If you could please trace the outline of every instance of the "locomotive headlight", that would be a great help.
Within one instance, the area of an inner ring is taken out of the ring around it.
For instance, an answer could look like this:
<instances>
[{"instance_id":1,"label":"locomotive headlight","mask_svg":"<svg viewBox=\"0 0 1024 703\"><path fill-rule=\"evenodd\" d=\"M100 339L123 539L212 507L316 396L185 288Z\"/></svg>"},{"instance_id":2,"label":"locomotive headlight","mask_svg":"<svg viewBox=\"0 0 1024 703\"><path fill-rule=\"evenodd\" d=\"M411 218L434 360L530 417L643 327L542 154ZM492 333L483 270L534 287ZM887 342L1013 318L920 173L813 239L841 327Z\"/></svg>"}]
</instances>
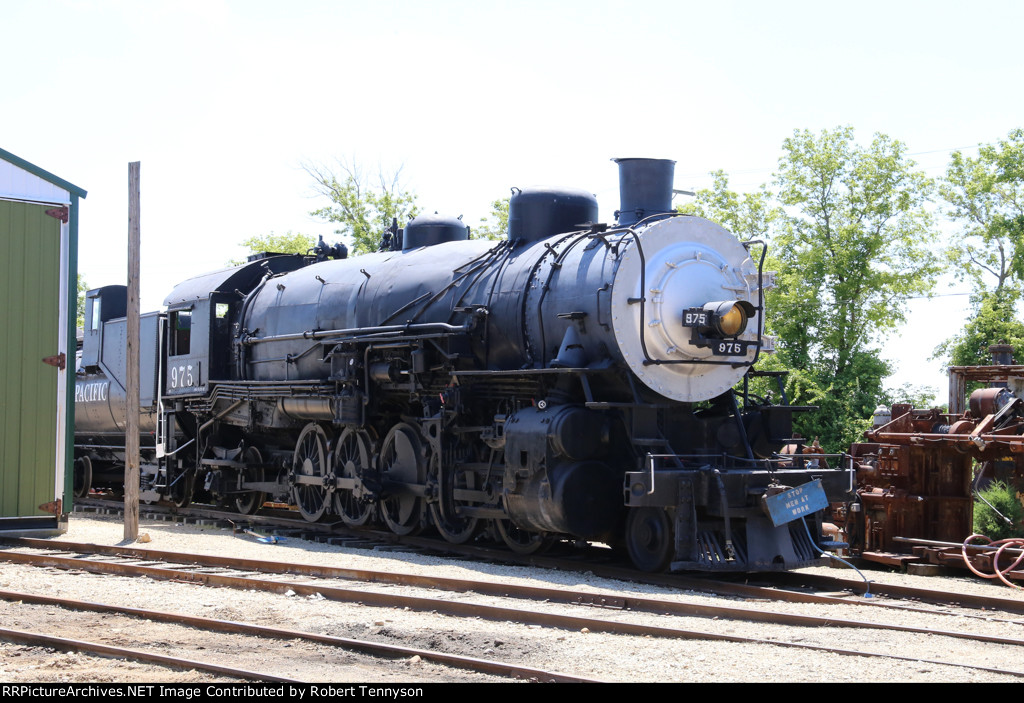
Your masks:
<instances>
[{"instance_id":1,"label":"locomotive headlight","mask_svg":"<svg viewBox=\"0 0 1024 703\"><path fill-rule=\"evenodd\" d=\"M710 304L704 308L715 306L713 311L712 322L716 332L723 337L733 337L745 330L749 314L744 308L744 304L749 307L749 303L733 302L726 301Z\"/></svg>"},{"instance_id":2,"label":"locomotive headlight","mask_svg":"<svg viewBox=\"0 0 1024 703\"><path fill-rule=\"evenodd\" d=\"M701 308L690 309L684 312L683 321L684 326L697 328L703 334L721 338L736 337L745 330L749 319L755 312L755 308L747 301L718 301L707 303Z\"/></svg>"}]
</instances>

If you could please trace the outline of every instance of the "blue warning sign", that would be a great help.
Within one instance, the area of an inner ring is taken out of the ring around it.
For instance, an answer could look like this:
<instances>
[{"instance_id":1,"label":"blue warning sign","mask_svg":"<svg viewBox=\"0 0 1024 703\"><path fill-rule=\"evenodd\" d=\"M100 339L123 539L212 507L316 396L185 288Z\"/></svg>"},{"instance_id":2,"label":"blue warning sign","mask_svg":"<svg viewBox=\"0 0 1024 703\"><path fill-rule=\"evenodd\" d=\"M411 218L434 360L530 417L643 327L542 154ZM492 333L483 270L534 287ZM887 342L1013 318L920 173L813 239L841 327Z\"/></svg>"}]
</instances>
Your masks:
<instances>
[{"instance_id":1,"label":"blue warning sign","mask_svg":"<svg viewBox=\"0 0 1024 703\"><path fill-rule=\"evenodd\" d=\"M772 520L775 526L780 526L828 507L828 502L820 479L765 498L765 502Z\"/></svg>"}]
</instances>

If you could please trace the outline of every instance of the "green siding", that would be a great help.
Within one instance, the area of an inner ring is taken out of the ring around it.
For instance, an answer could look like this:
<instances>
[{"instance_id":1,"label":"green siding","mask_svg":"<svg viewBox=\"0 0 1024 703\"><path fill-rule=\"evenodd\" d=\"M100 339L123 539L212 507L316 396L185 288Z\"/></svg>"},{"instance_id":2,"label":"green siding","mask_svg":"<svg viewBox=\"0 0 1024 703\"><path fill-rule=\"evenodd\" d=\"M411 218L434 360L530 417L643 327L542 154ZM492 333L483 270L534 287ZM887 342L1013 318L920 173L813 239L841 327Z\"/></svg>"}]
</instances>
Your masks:
<instances>
[{"instance_id":1,"label":"green siding","mask_svg":"<svg viewBox=\"0 0 1024 703\"><path fill-rule=\"evenodd\" d=\"M63 512L67 513L71 511L73 502L73 484L75 403L74 396L76 367L74 362L76 345L77 309L78 231L79 198L75 191L72 191L69 213L69 232L67 272L68 279L66 309L68 313L66 317L68 363L66 377L66 401L64 482L61 498Z\"/></svg>"},{"instance_id":2,"label":"green siding","mask_svg":"<svg viewBox=\"0 0 1024 703\"><path fill-rule=\"evenodd\" d=\"M57 368L41 363L42 358L58 353L60 237L60 221L45 214L49 206L0 200L0 266L3 303L0 307L0 328L2 332L0 370L0 517L41 515L38 505L54 500L56 470ZM73 354L69 360L73 367Z\"/></svg>"}]
</instances>

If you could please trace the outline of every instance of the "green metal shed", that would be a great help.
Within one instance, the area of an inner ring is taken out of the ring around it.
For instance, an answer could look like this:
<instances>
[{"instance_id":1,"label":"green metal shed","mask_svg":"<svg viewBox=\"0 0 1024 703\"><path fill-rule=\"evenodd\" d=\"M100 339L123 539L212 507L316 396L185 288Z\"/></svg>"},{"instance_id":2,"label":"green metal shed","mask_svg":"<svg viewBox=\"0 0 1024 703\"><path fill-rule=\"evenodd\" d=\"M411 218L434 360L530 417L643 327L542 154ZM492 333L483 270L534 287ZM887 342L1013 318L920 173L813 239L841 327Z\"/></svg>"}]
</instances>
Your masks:
<instances>
[{"instance_id":1,"label":"green metal shed","mask_svg":"<svg viewBox=\"0 0 1024 703\"><path fill-rule=\"evenodd\" d=\"M86 196L86 191L0 148L0 298L5 302L0 308L0 484L0 533L33 534L65 531L73 486L74 387L77 292L77 255L79 200Z\"/></svg>"}]
</instances>

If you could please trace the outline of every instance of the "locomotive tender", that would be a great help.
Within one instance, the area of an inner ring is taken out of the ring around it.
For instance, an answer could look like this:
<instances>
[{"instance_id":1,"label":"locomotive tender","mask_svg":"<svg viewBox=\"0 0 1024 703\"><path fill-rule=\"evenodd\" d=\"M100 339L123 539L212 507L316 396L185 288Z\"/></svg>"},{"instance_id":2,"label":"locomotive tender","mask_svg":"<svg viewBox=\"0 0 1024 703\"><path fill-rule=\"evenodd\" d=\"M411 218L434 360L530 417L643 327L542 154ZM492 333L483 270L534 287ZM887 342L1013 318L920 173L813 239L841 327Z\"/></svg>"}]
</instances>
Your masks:
<instances>
[{"instance_id":1,"label":"locomotive tender","mask_svg":"<svg viewBox=\"0 0 1024 703\"><path fill-rule=\"evenodd\" d=\"M470 541L486 530L519 553L530 553L557 539L598 541L625 548L639 569L776 570L816 563L823 545L821 513L776 528L762 506L764 495L820 479L831 501L843 500L852 484L851 472L789 461L774 455L790 438L792 408L767 403L746 392L746 379L759 355L771 351L771 338L763 334L763 291L772 285L761 242L741 242L716 223L671 211L673 161L619 159L621 207L614 227L598 223L597 200L585 191L545 188L513 189L507 240L470 240L468 228L457 219L422 215L385 239L380 252L351 258L271 256L183 282L165 300L166 312L143 316L143 499L186 503L199 496L252 514L268 500L292 504L311 522L332 514L352 527L379 520L398 535L432 527L451 543ZM76 453L80 493L98 476L123 473L124 287L90 290L76 398Z\"/></svg>"}]
</instances>

